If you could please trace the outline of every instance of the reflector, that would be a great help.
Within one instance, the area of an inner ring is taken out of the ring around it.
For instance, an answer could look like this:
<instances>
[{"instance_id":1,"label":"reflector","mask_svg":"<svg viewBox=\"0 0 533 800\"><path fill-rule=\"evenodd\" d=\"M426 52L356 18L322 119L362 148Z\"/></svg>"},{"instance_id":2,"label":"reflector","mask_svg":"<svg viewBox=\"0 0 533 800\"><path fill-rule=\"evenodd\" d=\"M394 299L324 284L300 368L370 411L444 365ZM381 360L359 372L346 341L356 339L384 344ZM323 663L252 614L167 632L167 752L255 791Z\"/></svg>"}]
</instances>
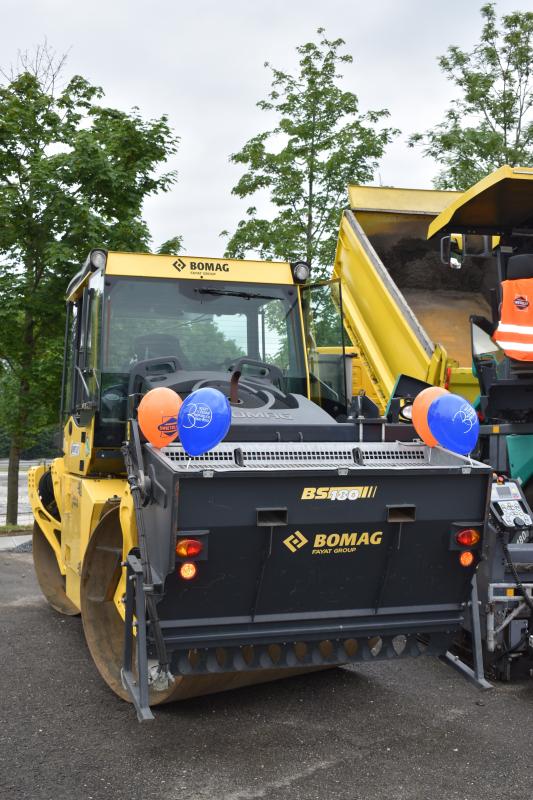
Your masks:
<instances>
[{"instance_id":1,"label":"reflector","mask_svg":"<svg viewBox=\"0 0 533 800\"><path fill-rule=\"evenodd\" d=\"M462 551L459 556L459 560L462 567L468 567L472 565L474 561L474 554L470 551Z\"/></svg>"},{"instance_id":2,"label":"reflector","mask_svg":"<svg viewBox=\"0 0 533 800\"><path fill-rule=\"evenodd\" d=\"M179 572L181 577L185 580L191 580L196 576L197 572L197 568L195 562L185 562L180 565Z\"/></svg>"}]
</instances>

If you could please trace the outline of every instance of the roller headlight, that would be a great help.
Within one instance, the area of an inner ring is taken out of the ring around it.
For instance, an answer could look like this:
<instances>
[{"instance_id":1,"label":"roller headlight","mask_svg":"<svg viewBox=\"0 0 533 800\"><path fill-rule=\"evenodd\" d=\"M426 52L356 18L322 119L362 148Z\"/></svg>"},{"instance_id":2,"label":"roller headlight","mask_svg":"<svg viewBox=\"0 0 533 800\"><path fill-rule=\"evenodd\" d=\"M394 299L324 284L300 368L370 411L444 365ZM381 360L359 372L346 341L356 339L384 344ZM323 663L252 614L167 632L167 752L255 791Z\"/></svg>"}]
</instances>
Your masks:
<instances>
[{"instance_id":1,"label":"roller headlight","mask_svg":"<svg viewBox=\"0 0 533 800\"><path fill-rule=\"evenodd\" d=\"M90 252L90 263L93 270L97 270L102 269L105 267L107 255L104 250L95 249Z\"/></svg>"},{"instance_id":2,"label":"roller headlight","mask_svg":"<svg viewBox=\"0 0 533 800\"><path fill-rule=\"evenodd\" d=\"M310 265L303 261L299 261L291 264L293 276L293 279L298 283L304 283L309 280L310 272Z\"/></svg>"}]
</instances>

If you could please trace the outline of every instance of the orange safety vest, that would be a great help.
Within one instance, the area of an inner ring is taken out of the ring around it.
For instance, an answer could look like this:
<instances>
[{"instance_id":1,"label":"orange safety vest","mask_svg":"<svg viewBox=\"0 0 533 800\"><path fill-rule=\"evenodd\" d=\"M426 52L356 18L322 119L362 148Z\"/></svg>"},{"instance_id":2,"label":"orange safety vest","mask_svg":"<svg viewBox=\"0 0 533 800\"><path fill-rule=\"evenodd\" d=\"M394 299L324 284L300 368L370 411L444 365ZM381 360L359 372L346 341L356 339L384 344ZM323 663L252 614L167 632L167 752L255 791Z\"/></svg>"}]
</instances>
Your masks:
<instances>
[{"instance_id":1,"label":"orange safety vest","mask_svg":"<svg viewBox=\"0 0 533 800\"><path fill-rule=\"evenodd\" d=\"M501 307L500 321L494 334L493 338L510 358L523 361L533 361L533 277L524 279L506 280L502 282L503 297Z\"/></svg>"}]
</instances>

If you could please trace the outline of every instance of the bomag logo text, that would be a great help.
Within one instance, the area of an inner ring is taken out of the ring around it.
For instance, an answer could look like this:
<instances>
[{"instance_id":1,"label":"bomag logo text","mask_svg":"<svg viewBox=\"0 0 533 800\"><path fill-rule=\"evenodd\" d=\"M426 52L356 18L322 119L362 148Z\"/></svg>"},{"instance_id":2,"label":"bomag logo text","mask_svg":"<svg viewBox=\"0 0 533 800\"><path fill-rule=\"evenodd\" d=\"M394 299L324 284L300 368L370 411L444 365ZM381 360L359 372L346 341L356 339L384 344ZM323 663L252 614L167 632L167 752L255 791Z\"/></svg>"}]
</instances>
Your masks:
<instances>
[{"instance_id":1,"label":"bomag logo text","mask_svg":"<svg viewBox=\"0 0 533 800\"><path fill-rule=\"evenodd\" d=\"M323 533L319 533L314 536L312 555L323 555L349 553L356 551L356 549L362 546L379 545L382 543L383 531L376 531L372 532L365 532Z\"/></svg>"},{"instance_id":2,"label":"bomag logo text","mask_svg":"<svg viewBox=\"0 0 533 800\"><path fill-rule=\"evenodd\" d=\"M312 549L311 555L324 555L350 553L355 552L357 548L364 546L376 546L382 543L383 532L381 530L372 532L364 531L365 532L321 533L315 534L311 545ZM294 554L310 542L298 529L283 540L284 545Z\"/></svg>"},{"instance_id":3,"label":"bomag logo text","mask_svg":"<svg viewBox=\"0 0 533 800\"><path fill-rule=\"evenodd\" d=\"M294 416L287 412L272 410L258 411L252 410L245 410L236 408L232 408L232 415L237 418L268 419L281 419L292 420Z\"/></svg>"},{"instance_id":4,"label":"bomag logo text","mask_svg":"<svg viewBox=\"0 0 533 800\"><path fill-rule=\"evenodd\" d=\"M375 497L378 486L335 486L333 487L307 487L302 490L301 500L312 500L353 501L361 499L369 499Z\"/></svg>"},{"instance_id":5,"label":"bomag logo text","mask_svg":"<svg viewBox=\"0 0 533 800\"><path fill-rule=\"evenodd\" d=\"M229 272L229 263L211 262L201 262L191 261L189 265L191 271L202 272Z\"/></svg>"},{"instance_id":6,"label":"bomag logo text","mask_svg":"<svg viewBox=\"0 0 533 800\"><path fill-rule=\"evenodd\" d=\"M214 262L190 261L188 265L191 272L211 273L222 272L228 273L230 269L229 263L225 262ZM187 267L187 263L181 258L179 258L173 262L173 267L179 272L180 272Z\"/></svg>"}]
</instances>

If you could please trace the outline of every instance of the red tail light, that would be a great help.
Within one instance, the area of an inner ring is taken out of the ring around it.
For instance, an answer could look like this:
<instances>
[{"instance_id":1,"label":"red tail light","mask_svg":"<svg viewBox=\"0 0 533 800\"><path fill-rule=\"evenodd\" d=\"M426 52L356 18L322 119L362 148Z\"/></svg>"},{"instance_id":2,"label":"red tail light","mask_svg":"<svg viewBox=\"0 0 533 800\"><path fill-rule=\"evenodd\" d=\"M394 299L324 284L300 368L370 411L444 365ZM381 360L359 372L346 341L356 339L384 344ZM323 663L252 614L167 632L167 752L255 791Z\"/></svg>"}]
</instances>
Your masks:
<instances>
[{"instance_id":1,"label":"red tail light","mask_svg":"<svg viewBox=\"0 0 533 800\"><path fill-rule=\"evenodd\" d=\"M196 577L197 571L197 565L193 562L184 562L180 564L179 573L182 579L187 580L191 580Z\"/></svg>"},{"instance_id":2,"label":"red tail light","mask_svg":"<svg viewBox=\"0 0 533 800\"><path fill-rule=\"evenodd\" d=\"M469 547L474 546L479 543L480 539L480 534L477 530L473 529L465 529L458 532L455 537L458 544L462 546Z\"/></svg>"},{"instance_id":3,"label":"red tail light","mask_svg":"<svg viewBox=\"0 0 533 800\"><path fill-rule=\"evenodd\" d=\"M176 546L176 554L182 558L195 558L203 551L203 544L201 541L194 539L182 539L177 541Z\"/></svg>"}]
</instances>

